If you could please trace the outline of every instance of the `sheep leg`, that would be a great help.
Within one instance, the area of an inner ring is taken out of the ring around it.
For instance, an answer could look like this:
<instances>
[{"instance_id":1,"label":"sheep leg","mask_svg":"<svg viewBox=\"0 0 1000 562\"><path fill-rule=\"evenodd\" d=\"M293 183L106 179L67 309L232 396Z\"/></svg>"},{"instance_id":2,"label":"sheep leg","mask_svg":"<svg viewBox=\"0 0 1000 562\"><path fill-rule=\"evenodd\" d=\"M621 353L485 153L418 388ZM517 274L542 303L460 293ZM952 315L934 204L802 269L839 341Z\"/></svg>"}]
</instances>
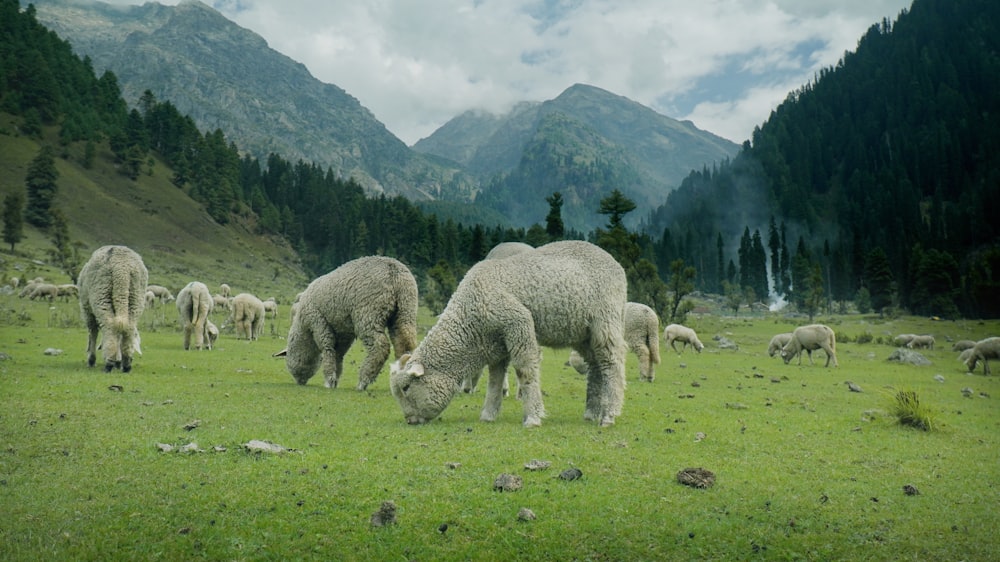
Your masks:
<instances>
[{"instance_id":1,"label":"sheep leg","mask_svg":"<svg viewBox=\"0 0 1000 562\"><path fill-rule=\"evenodd\" d=\"M359 382L356 390L362 391L366 389L370 384L374 383L390 354L390 342L387 336L381 331L371 331L361 338L363 344L366 349L366 355L359 369Z\"/></svg>"},{"instance_id":2,"label":"sheep leg","mask_svg":"<svg viewBox=\"0 0 1000 562\"><path fill-rule=\"evenodd\" d=\"M330 340L322 346L323 350L321 354L322 369L324 374L324 384L326 388L335 389L339 381L339 377L343 371L343 361L346 354L353 342L355 338L343 338L334 341Z\"/></svg>"},{"instance_id":3,"label":"sheep leg","mask_svg":"<svg viewBox=\"0 0 1000 562\"><path fill-rule=\"evenodd\" d=\"M652 366L649 349L644 343L635 347L634 351L638 359L641 380L651 382L653 381Z\"/></svg>"},{"instance_id":4,"label":"sheep leg","mask_svg":"<svg viewBox=\"0 0 1000 562\"><path fill-rule=\"evenodd\" d=\"M506 358L497 363L488 366L489 374L484 404L480 418L481 421L491 422L496 420L500 412L502 404L502 397L506 394L504 388L506 381L506 373L508 365L508 361ZM476 379L481 373L481 371L477 371Z\"/></svg>"},{"instance_id":5,"label":"sheep leg","mask_svg":"<svg viewBox=\"0 0 1000 562\"><path fill-rule=\"evenodd\" d=\"M541 353L537 344L531 336L527 340L512 345L508 340L508 347L511 351L511 363L518 379L518 394L523 404L523 426L527 428L540 426L545 413L540 386L540 378L539 369ZM501 401L503 378L507 369L494 371L491 367L490 378L490 384L487 390L488 395L492 392L495 396L495 400Z\"/></svg>"},{"instance_id":6,"label":"sheep leg","mask_svg":"<svg viewBox=\"0 0 1000 562\"><path fill-rule=\"evenodd\" d=\"M88 332L87 361L89 367L93 367L96 363L97 336L99 329L99 327L95 317L91 314L86 314L86 321Z\"/></svg>"},{"instance_id":7,"label":"sheep leg","mask_svg":"<svg viewBox=\"0 0 1000 562\"><path fill-rule=\"evenodd\" d=\"M467 394L475 393L480 377L481 379L482 371L478 370L472 374L468 376L463 378L462 387L462 391Z\"/></svg>"},{"instance_id":8,"label":"sheep leg","mask_svg":"<svg viewBox=\"0 0 1000 562\"><path fill-rule=\"evenodd\" d=\"M830 345L824 344L822 347L825 352L826 352L827 356L825 367L829 367L832 358L833 366L837 367L838 365L834 348Z\"/></svg>"}]
</instances>

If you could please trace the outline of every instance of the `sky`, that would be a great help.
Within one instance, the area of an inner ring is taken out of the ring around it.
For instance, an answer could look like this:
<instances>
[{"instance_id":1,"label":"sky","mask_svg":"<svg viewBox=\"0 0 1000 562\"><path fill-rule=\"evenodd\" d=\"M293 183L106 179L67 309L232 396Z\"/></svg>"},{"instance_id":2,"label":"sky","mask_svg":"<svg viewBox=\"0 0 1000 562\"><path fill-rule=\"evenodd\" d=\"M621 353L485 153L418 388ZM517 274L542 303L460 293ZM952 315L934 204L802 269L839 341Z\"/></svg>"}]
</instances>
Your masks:
<instances>
[{"instance_id":1,"label":"sky","mask_svg":"<svg viewBox=\"0 0 1000 562\"><path fill-rule=\"evenodd\" d=\"M501 114L519 101L546 101L576 83L589 84L636 101L674 119L691 120L697 127L741 144L791 92L812 81L821 69L835 66L847 51L853 51L868 28L885 18L893 22L912 2L906 0L280 0L203 0L229 19L263 37L271 48L305 65L316 79L344 88L409 146L465 111L479 109ZM115 4L140 4L140 0L110 0ZM176 4L178 0L161 0L161 4Z\"/></svg>"}]
</instances>

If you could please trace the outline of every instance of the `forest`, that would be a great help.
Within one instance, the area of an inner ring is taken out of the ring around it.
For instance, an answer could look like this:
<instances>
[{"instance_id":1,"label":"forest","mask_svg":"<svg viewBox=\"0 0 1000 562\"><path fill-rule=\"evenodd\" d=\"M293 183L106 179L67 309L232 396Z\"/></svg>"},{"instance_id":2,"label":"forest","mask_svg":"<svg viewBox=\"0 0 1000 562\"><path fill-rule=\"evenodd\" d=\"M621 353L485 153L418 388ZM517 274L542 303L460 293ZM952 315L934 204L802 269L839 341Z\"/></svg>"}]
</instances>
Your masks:
<instances>
[{"instance_id":1,"label":"forest","mask_svg":"<svg viewBox=\"0 0 1000 562\"><path fill-rule=\"evenodd\" d=\"M318 275L361 255L384 254L399 258L446 295L465 270L499 241L524 241L536 246L558 238L586 238L604 247L624 265L630 277L630 299L651 305L666 319L678 314L679 296L695 290L723 294L735 304L783 298L808 314L854 304L860 310L905 310L930 316L999 317L1000 233L995 222L1000 213L1000 41L1000 5L986 1L918 0L894 22L884 20L867 31L855 50L788 97L754 133L734 159L693 171L659 208L640 210L649 214L635 233L627 230L620 219L637 207L617 190L598 199L594 213L608 216L607 227L589 233L567 232L562 228L560 187L539 196L538 206L549 206L546 224L524 229L444 220L402 197L368 196L357 182L317 165L272 154L263 162L242 154L221 129L203 132L167 100L157 100L149 91L130 109L112 72L97 77L89 60L75 56L69 44L36 22L32 6L20 11L18 0L0 0L0 111L19 117L21 134L38 136L43 126L58 127L60 144L84 143L84 167L97 144L108 143L122 173L137 181L154 153L171 167L173 184L201 203L220 225L237 216L252 219L261 233L281 234L296 248L309 268ZM28 192L26 216L36 213L37 198ZM551 159L552 165L567 165L565 159Z\"/></svg>"}]
</instances>

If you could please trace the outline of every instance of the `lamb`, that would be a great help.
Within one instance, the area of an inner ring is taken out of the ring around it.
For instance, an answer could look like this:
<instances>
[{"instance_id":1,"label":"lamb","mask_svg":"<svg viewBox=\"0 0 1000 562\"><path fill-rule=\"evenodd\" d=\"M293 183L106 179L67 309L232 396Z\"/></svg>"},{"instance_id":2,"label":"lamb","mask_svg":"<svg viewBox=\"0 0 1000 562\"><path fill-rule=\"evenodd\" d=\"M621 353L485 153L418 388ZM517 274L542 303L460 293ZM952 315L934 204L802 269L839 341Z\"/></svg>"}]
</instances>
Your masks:
<instances>
[{"instance_id":1,"label":"lamb","mask_svg":"<svg viewBox=\"0 0 1000 562\"><path fill-rule=\"evenodd\" d=\"M915 335L906 345L907 348L912 349L925 348L930 349L934 349L935 338L931 335Z\"/></svg>"},{"instance_id":2,"label":"lamb","mask_svg":"<svg viewBox=\"0 0 1000 562\"><path fill-rule=\"evenodd\" d=\"M277 305L276 301L274 297L270 297L269 299L263 301L265 316L269 315L274 320L277 316Z\"/></svg>"},{"instance_id":3,"label":"lamb","mask_svg":"<svg viewBox=\"0 0 1000 562\"><path fill-rule=\"evenodd\" d=\"M228 299L231 295L231 289L229 285L223 282L220 286L220 294Z\"/></svg>"},{"instance_id":4,"label":"lamb","mask_svg":"<svg viewBox=\"0 0 1000 562\"><path fill-rule=\"evenodd\" d=\"M210 336L208 318L214 306L208 287L203 283L196 281L191 281L177 294L176 303L182 328L184 332L184 349L188 351L190 347L192 332L194 335L196 350L204 348L210 350L214 341Z\"/></svg>"},{"instance_id":5,"label":"lamb","mask_svg":"<svg viewBox=\"0 0 1000 562\"><path fill-rule=\"evenodd\" d=\"M92 367L96 363L97 332L102 331L101 349L105 363L104 369L107 373L116 367L127 373L132 369L133 353L141 353L138 328L138 320L144 310L144 300L148 279L148 272L139 254L125 246L109 245L97 249L83 267L78 277L81 315L88 330L88 365Z\"/></svg>"},{"instance_id":6,"label":"lamb","mask_svg":"<svg viewBox=\"0 0 1000 562\"><path fill-rule=\"evenodd\" d=\"M163 303L170 302L175 300L175 298L170 291L166 288L162 286L158 285L148 285L147 290L153 292L157 299L161 304Z\"/></svg>"},{"instance_id":7,"label":"lamb","mask_svg":"<svg viewBox=\"0 0 1000 562\"><path fill-rule=\"evenodd\" d=\"M959 340L953 343L952 350L959 352L971 349L975 346L976 342L971 340Z\"/></svg>"},{"instance_id":8,"label":"lamb","mask_svg":"<svg viewBox=\"0 0 1000 562\"><path fill-rule=\"evenodd\" d=\"M264 305L257 297L249 293L240 293L234 297L231 304L232 308L230 317L235 324L236 328L237 339L257 340L263 332L264 324Z\"/></svg>"},{"instance_id":9,"label":"lamb","mask_svg":"<svg viewBox=\"0 0 1000 562\"><path fill-rule=\"evenodd\" d=\"M355 259L316 279L297 297L293 307L294 314L288 336L286 348L274 355L285 357L287 369L298 384L305 385L321 365L326 388L336 388L343 370L343 359L355 339L360 339L366 350L366 356L360 367L357 390L362 391L375 381L389 356L391 346L397 358L413 350L417 341L418 284L407 266L391 257L371 256Z\"/></svg>"},{"instance_id":10,"label":"lamb","mask_svg":"<svg viewBox=\"0 0 1000 562\"><path fill-rule=\"evenodd\" d=\"M970 373L974 372L977 365L981 360L983 364L984 375L990 375L989 359L995 360L1000 359L1000 337L990 337L985 339L978 341L972 349L970 356L966 359L965 363Z\"/></svg>"},{"instance_id":11,"label":"lamb","mask_svg":"<svg viewBox=\"0 0 1000 562\"><path fill-rule=\"evenodd\" d=\"M59 294L58 286L46 283L42 283L38 284L35 284L33 289L29 296L29 300L34 300L37 298L44 298L52 302Z\"/></svg>"},{"instance_id":12,"label":"lamb","mask_svg":"<svg viewBox=\"0 0 1000 562\"><path fill-rule=\"evenodd\" d=\"M792 338L792 333L781 333L774 335L770 341L768 348L768 353L769 357L773 357L777 354L779 354L781 350ZM811 359L811 351L809 351L810 357Z\"/></svg>"},{"instance_id":13,"label":"lamb","mask_svg":"<svg viewBox=\"0 0 1000 562\"><path fill-rule=\"evenodd\" d=\"M700 353L704 346L697 336L694 330L685 326L678 324L669 324L664 331L664 337L668 345L676 352L680 353L675 346L675 341L682 341L682 350L686 349L688 343L694 348L696 352Z\"/></svg>"},{"instance_id":14,"label":"lamb","mask_svg":"<svg viewBox=\"0 0 1000 562\"><path fill-rule=\"evenodd\" d=\"M611 255L587 241L557 241L508 258L479 261L466 273L434 327L412 353L402 356L390 368L390 388L409 424L425 423L440 415L458 391L463 378L488 365L490 375L480 420L495 421L502 405L502 385L508 365L515 368L523 407L523 427L538 427L545 415L539 376L541 346L576 349L589 365L584 418L609 427L621 413L624 402L626 345L623 335L623 311L627 296L625 271Z\"/></svg>"},{"instance_id":15,"label":"lamb","mask_svg":"<svg viewBox=\"0 0 1000 562\"><path fill-rule=\"evenodd\" d=\"M635 354L638 360L641 380L652 382L655 377L655 366L660 363L659 342L659 319L655 312L649 307L641 303L629 302L625 305L623 321L623 332L628 349ZM572 367L580 374L587 374L589 367L577 351L571 351L567 364Z\"/></svg>"},{"instance_id":16,"label":"lamb","mask_svg":"<svg viewBox=\"0 0 1000 562\"><path fill-rule=\"evenodd\" d=\"M820 324L813 324L799 327L793 331L791 340L781 349L781 355L786 365L795 355L799 355L799 362L801 366L801 352L822 349L826 352L827 356L826 366L829 367L832 358L834 367L838 366L835 349L835 332L827 326ZM809 358L812 365L811 352Z\"/></svg>"}]
</instances>

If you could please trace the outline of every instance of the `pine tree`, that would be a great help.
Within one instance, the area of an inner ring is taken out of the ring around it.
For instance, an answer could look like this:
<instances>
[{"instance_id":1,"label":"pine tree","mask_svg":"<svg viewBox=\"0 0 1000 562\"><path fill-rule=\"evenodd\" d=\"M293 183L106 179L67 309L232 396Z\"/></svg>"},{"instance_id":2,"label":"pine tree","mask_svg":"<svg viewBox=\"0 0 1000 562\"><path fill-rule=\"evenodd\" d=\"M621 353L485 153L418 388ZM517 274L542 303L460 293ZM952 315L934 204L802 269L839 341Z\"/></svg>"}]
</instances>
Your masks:
<instances>
[{"instance_id":1,"label":"pine tree","mask_svg":"<svg viewBox=\"0 0 1000 562\"><path fill-rule=\"evenodd\" d=\"M25 179L27 191L27 206L24 214L26 222L39 228L46 229L53 223L52 206L57 190L56 180L59 175L54 162L54 152L51 146L44 145L30 164Z\"/></svg>"},{"instance_id":2,"label":"pine tree","mask_svg":"<svg viewBox=\"0 0 1000 562\"><path fill-rule=\"evenodd\" d=\"M887 256L881 247L876 247L867 254L864 269L864 276L865 284L870 294L871 307L883 317L886 308L891 305L893 294L893 276Z\"/></svg>"},{"instance_id":3,"label":"pine tree","mask_svg":"<svg viewBox=\"0 0 1000 562\"><path fill-rule=\"evenodd\" d=\"M3 234L5 243L10 244L10 249L13 254L16 244L23 240L23 214L25 202L24 194L20 190L16 190L12 193L7 195L4 199L3 217L4 225Z\"/></svg>"},{"instance_id":4,"label":"pine tree","mask_svg":"<svg viewBox=\"0 0 1000 562\"><path fill-rule=\"evenodd\" d=\"M561 214L561 210L563 203L563 199L560 192L554 192L551 196L544 198L549 205L549 212L546 217L546 225L545 230L548 235L549 241L554 241L563 239L565 232L564 225Z\"/></svg>"}]
</instances>

